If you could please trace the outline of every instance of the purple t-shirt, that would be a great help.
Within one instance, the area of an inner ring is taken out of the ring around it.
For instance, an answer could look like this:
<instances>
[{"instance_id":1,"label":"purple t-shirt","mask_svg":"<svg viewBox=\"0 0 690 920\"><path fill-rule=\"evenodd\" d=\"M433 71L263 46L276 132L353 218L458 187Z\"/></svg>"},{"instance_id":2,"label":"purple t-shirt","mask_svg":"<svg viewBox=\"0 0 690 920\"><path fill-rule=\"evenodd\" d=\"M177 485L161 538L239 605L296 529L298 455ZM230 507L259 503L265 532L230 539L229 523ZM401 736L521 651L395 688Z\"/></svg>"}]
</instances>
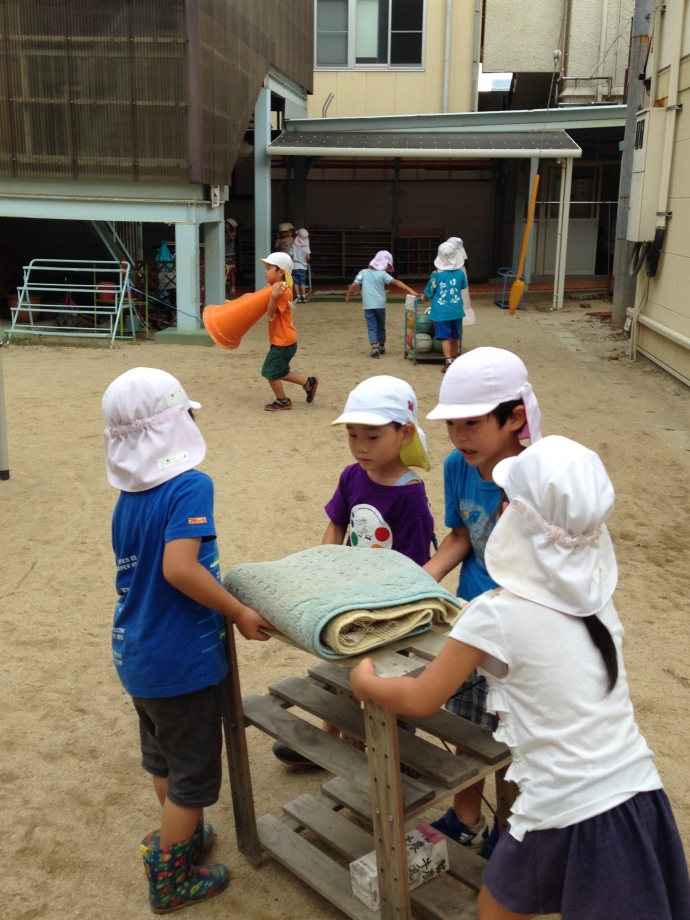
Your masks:
<instances>
[{"instance_id":1,"label":"purple t-shirt","mask_svg":"<svg viewBox=\"0 0 690 920\"><path fill-rule=\"evenodd\" d=\"M330 520L336 525L349 528L348 545L360 548L393 549L408 557L423 566L430 559L430 546L434 529L434 523L423 483L419 481L404 485L387 486L376 484L358 464L353 464L345 469L341 475L337 490L325 509Z\"/></svg>"}]
</instances>

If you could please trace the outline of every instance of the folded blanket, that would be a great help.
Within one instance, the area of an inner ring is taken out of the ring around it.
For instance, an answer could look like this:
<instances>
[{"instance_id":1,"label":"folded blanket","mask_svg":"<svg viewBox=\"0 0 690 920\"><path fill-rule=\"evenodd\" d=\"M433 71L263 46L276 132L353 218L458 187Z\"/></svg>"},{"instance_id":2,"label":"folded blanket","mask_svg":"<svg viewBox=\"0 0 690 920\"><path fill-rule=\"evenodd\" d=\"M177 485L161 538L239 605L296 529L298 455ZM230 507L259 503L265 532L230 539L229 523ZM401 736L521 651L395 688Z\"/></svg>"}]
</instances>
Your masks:
<instances>
[{"instance_id":1,"label":"folded blanket","mask_svg":"<svg viewBox=\"0 0 690 920\"><path fill-rule=\"evenodd\" d=\"M413 561L392 550L365 550L344 546L325 545L309 549L274 562L240 564L231 568L222 580L225 588L243 603L256 609L277 629L305 649L322 658L338 658L356 655L398 638L427 631L433 622L448 623L459 611L461 602L439 585Z\"/></svg>"}]
</instances>

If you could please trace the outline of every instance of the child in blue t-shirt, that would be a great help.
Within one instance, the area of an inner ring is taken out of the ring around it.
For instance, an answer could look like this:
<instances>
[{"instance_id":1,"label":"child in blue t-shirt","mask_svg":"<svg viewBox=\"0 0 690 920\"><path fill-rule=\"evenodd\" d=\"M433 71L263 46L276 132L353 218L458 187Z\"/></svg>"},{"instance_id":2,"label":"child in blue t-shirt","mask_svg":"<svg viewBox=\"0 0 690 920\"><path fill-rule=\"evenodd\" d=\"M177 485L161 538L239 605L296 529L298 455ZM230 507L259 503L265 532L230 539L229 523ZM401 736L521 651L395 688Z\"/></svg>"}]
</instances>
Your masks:
<instances>
[{"instance_id":1,"label":"child in blue t-shirt","mask_svg":"<svg viewBox=\"0 0 690 920\"><path fill-rule=\"evenodd\" d=\"M149 883L150 906L154 912L167 912L213 897L226 887L230 878L224 865L200 865L213 842L213 828L203 823L203 808L217 802L221 781L222 724L220 683L228 671L225 650L226 616L246 639L267 640L269 624L255 611L236 600L221 586L213 509L213 485L210 477L194 468L203 460L207 448L191 413L201 405L190 401L180 383L166 371L136 367L117 378L106 390L102 406L108 425L105 432L106 469L109 483L120 490L112 520L112 540L117 567L112 649L116 670L138 713L143 769L152 775L154 789L162 807L161 827L142 841L141 850Z\"/></svg>"},{"instance_id":2,"label":"child in blue t-shirt","mask_svg":"<svg viewBox=\"0 0 690 920\"><path fill-rule=\"evenodd\" d=\"M446 421L450 439L455 449L444 461L445 524L451 530L424 568L439 581L462 562L457 595L468 601L498 586L490 577L484 562L484 548L498 515L501 493L492 478L493 469L502 459L519 454L523 449L522 441L529 440L533 443L540 439L540 412L524 364L518 356L503 349L481 346L458 358L449 369L440 388L439 404L426 418ZM463 845L478 849L488 858L490 854L489 831L480 807L482 782L455 795L453 806L434 826ZM492 717L486 710L487 684L475 671L445 706L449 710L489 729L493 727Z\"/></svg>"},{"instance_id":3,"label":"child in blue t-shirt","mask_svg":"<svg viewBox=\"0 0 690 920\"><path fill-rule=\"evenodd\" d=\"M389 274L394 270L392 254L386 251L379 251L366 269L359 272L347 291L345 303L349 304L352 294L359 289L361 293L372 358L378 358L385 353L386 331L385 321L386 297L388 287L394 287L414 296L418 293Z\"/></svg>"},{"instance_id":4,"label":"child in blue t-shirt","mask_svg":"<svg viewBox=\"0 0 690 920\"><path fill-rule=\"evenodd\" d=\"M465 316L463 301L463 289L467 288L467 282L464 270L456 267L457 251L454 243L448 241L439 245L437 257L434 262L436 269L431 275L424 291L423 298L431 301L430 319L435 323L435 337L441 341L445 360L443 370L444 374L461 352L462 334L462 321Z\"/></svg>"}]
</instances>

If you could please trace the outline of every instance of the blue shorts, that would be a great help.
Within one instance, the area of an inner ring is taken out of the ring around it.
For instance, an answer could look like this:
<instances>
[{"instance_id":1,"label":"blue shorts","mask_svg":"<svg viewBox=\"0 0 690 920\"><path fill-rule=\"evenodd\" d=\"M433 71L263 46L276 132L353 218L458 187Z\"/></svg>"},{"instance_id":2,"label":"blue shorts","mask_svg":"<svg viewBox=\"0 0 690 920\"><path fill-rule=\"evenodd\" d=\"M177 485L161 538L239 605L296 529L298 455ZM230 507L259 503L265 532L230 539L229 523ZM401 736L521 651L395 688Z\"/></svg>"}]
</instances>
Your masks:
<instances>
[{"instance_id":1,"label":"blue shorts","mask_svg":"<svg viewBox=\"0 0 690 920\"><path fill-rule=\"evenodd\" d=\"M301 286L307 286L307 270L294 268L292 272L292 275L294 283Z\"/></svg>"},{"instance_id":2,"label":"blue shorts","mask_svg":"<svg viewBox=\"0 0 690 920\"><path fill-rule=\"evenodd\" d=\"M462 337L461 320L456 319L447 321L439 321L435 323L435 338L439 340L444 340L451 339L460 340Z\"/></svg>"},{"instance_id":3,"label":"blue shorts","mask_svg":"<svg viewBox=\"0 0 690 920\"><path fill-rule=\"evenodd\" d=\"M561 914L563 920L678 920L690 916L690 882L682 844L668 800L663 790L639 793L611 810L565 828L531 831L519 842L507 831L501 836L483 877L484 883L493 897L507 910L520 914Z\"/></svg>"}]
</instances>

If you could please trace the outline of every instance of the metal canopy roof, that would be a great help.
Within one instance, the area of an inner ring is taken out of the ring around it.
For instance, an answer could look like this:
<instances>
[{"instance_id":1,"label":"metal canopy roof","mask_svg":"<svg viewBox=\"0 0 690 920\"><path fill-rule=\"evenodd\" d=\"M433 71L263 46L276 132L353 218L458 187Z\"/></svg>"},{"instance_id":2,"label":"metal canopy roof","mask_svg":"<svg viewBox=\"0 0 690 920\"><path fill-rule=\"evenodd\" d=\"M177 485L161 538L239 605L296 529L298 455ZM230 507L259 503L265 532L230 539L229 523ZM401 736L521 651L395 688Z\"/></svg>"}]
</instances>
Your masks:
<instances>
[{"instance_id":1,"label":"metal canopy roof","mask_svg":"<svg viewBox=\"0 0 690 920\"><path fill-rule=\"evenodd\" d=\"M285 155L308 156L447 158L470 159L513 158L576 158L581 156L581 149L564 130L522 131L413 132L355 131L289 131L282 134L267 147L267 154L276 156Z\"/></svg>"}]
</instances>

